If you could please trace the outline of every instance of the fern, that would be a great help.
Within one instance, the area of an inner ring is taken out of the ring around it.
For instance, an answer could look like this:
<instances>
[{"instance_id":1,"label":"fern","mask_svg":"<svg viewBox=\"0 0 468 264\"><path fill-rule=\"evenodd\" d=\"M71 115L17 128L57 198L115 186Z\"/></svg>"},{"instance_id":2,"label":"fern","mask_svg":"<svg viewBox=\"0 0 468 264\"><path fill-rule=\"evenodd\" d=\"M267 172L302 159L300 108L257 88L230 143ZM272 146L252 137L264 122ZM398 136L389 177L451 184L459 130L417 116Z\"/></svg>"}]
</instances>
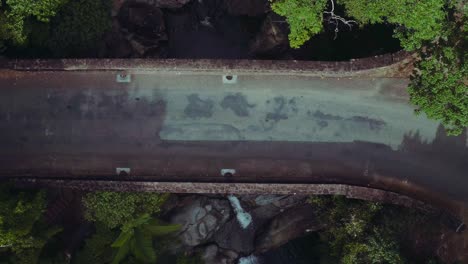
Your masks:
<instances>
[{"instance_id":1,"label":"fern","mask_svg":"<svg viewBox=\"0 0 468 264\"><path fill-rule=\"evenodd\" d=\"M158 259L154 249L153 240L154 237L160 237L168 235L175 232L180 229L180 225L167 225L156 219L152 219L148 214L144 214L139 217L125 224L121 229L121 233L111 246L118 249L112 262L114 264L121 263L127 256L131 255L141 262L146 263L153 263Z\"/></svg>"}]
</instances>

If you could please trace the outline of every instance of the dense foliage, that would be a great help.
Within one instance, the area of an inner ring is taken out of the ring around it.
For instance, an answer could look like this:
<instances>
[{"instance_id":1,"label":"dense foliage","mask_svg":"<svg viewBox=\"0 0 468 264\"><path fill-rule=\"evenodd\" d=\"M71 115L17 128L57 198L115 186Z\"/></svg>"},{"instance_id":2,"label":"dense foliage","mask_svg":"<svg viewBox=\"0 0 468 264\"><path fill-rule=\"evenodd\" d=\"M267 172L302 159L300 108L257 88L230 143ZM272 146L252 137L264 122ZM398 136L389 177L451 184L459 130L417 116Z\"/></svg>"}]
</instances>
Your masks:
<instances>
[{"instance_id":1,"label":"dense foliage","mask_svg":"<svg viewBox=\"0 0 468 264\"><path fill-rule=\"evenodd\" d=\"M407 50L414 50L421 47L422 43L426 41L431 41L443 35L442 29L446 14L444 7L446 0L427 0L423 1L417 0L389 0L383 1L361 0L339 0L338 3L343 4L347 14L362 24L370 24L387 22L396 25L396 30L395 35L400 41L403 48Z\"/></svg>"},{"instance_id":2,"label":"dense foliage","mask_svg":"<svg viewBox=\"0 0 468 264\"><path fill-rule=\"evenodd\" d=\"M327 3L327 0L318 0L314 1L306 0L279 0L274 2L270 5L273 11L278 14L285 17L290 27L289 39L291 48L299 48L300 46L314 35L322 31L323 12Z\"/></svg>"},{"instance_id":3,"label":"dense foliage","mask_svg":"<svg viewBox=\"0 0 468 264\"><path fill-rule=\"evenodd\" d=\"M448 134L457 135L461 133L468 125L468 52L466 51L468 40L468 33L466 15L461 22L450 24L447 29L448 37L444 39L440 39L435 43L423 49L419 52L419 58L415 65L415 70L412 76L408 91L410 95L411 102L418 107L416 113L424 112L429 118L440 120L447 130Z\"/></svg>"},{"instance_id":4,"label":"dense foliage","mask_svg":"<svg viewBox=\"0 0 468 264\"><path fill-rule=\"evenodd\" d=\"M164 238L179 229L179 225L168 225L155 218L160 211L163 204L168 199L168 194L116 192L96 192L89 193L82 199L85 207L85 218L96 223L96 232L92 237L87 240L85 245L79 253L77 257L79 263L120 263L124 261L127 263L154 263L159 255L164 253L166 244ZM158 243L153 239L158 236Z\"/></svg>"},{"instance_id":5,"label":"dense foliage","mask_svg":"<svg viewBox=\"0 0 468 264\"><path fill-rule=\"evenodd\" d=\"M113 258L114 251L111 247L112 242L118 237L118 231L110 229L99 223L95 223L95 233L90 237L86 239L83 248L79 251L73 259L73 264L89 263L110 263Z\"/></svg>"},{"instance_id":6,"label":"dense foliage","mask_svg":"<svg viewBox=\"0 0 468 264\"><path fill-rule=\"evenodd\" d=\"M0 241L1 249L0 253L9 253L8 263L17 263L32 264L37 263L42 249L50 238L62 230L59 228L51 228L45 225L43 221L42 216L46 206L46 194L42 191L32 191L28 192L16 190L3 183L0 187Z\"/></svg>"},{"instance_id":7,"label":"dense foliage","mask_svg":"<svg viewBox=\"0 0 468 264\"><path fill-rule=\"evenodd\" d=\"M398 244L393 236L386 230L373 225L373 220L382 208L381 204L375 203L350 200L340 196L328 197L320 197L314 196L308 201L312 204L318 207L322 212L325 218L324 221L333 224L322 233L323 240L327 242L330 246L332 255L344 264L373 263L402 263L403 259L399 252Z\"/></svg>"},{"instance_id":8,"label":"dense foliage","mask_svg":"<svg viewBox=\"0 0 468 264\"><path fill-rule=\"evenodd\" d=\"M89 220L99 222L103 224L110 229L123 226L143 214L155 214L161 211L161 206L169 196L167 194L145 193L113 192L104 192L97 192L89 193L84 197L83 201L86 208L85 217Z\"/></svg>"},{"instance_id":9,"label":"dense foliage","mask_svg":"<svg viewBox=\"0 0 468 264\"><path fill-rule=\"evenodd\" d=\"M102 38L104 33L108 31L111 27L111 15L110 11L112 2L109 0L72 0L69 4L65 5L51 22L49 26L50 38L46 43L49 53L55 57L79 57L91 54Z\"/></svg>"},{"instance_id":10,"label":"dense foliage","mask_svg":"<svg viewBox=\"0 0 468 264\"><path fill-rule=\"evenodd\" d=\"M10 41L17 44L22 44L26 41L28 33L31 29L27 26L30 20L34 19L41 22L49 22L51 17L55 16L60 7L65 4L68 0L7 0L3 1L0 1L0 42L5 41Z\"/></svg>"},{"instance_id":11,"label":"dense foliage","mask_svg":"<svg viewBox=\"0 0 468 264\"><path fill-rule=\"evenodd\" d=\"M97 56L98 47L102 41L103 35L111 29L111 0L47 0L36 1L28 0L24 1L14 0L8 0L3 10L0 6L0 53L5 52L14 56L28 57L93 57ZM40 9L41 3L45 3Z\"/></svg>"},{"instance_id":12,"label":"dense foliage","mask_svg":"<svg viewBox=\"0 0 468 264\"><path fill-rule=\"evenodd\" d=\"M356 264L365 263L386 263L390 264L409 263L439 263L433 248L426 248L430 243L426 244L422 241L414 244L414 237L420 238L422 234L428 241L439 238L442 226L439 215L393 205L384 205L373 202L349 199L342 196L311 196L308 203L313 204L323 223L331 223L320 233L321 241L327 245L326 255L332 255L332 259L327 259L328 263ZM414 255L415 247L425 247L424 252Z\"/></svg>"},{"instance_id":13,"label":"dense foliage","mask_svg":"<svg viewBox=\"0 0 468 264\"><path fill-rule=\"evenodd\" d=\"M178 225L170 225L164 224L160 221L151 217L149 214L143 214L138 218L128 222L122 227L121 232L119 236L112 245L113 248L117 248L118 250L114 257L112 263L116 264L120 263L129 255L133 256L137 260L143 263L155 263L157 259L153 238L166 236L174 232L179 230L180 226Z\"/></svg>"},{"instance_id":14,"label":"dense foliage","mask_svg":"<svg viewBox=\"0 0 468 264\"><path fill-rule=\"evenodd\" d=\"M429 0L425 1L415 0L393 0L383 1L361 0L333 0L335 5L341 4L345 9L346 13L350 18L354 19L361 25L380 23L387 23L394 24L396 28L395 36L400 40L402 46L407 50L414 50L420 47L423 42L432 40L443 35L442 26L447 12L444 8L446 4L446 0ZM279 15L285 16L290 28L289 38L291 47L296 48L300 47L303 43L322 30L323 18L323 12L326 11L327 3L332 3L327 0L278 0L272 2L272 10Z\"/></svg>"},{"instance_id":15,"label":"dense foliage","mask_svg":"<svg viewBox=\"0 0 468 264\"><path fill-rule=\"evenodd\" d=\"M449 47L445 47L433 52L429 57L424 57L416 63L417 71L413 76L412 81L409 87L409 91L411 98L411 102L417 106L416 113L423 111L429 118L441 120L447 130L448 134L457 135L461 133L464 128L468 126L468 87L466 81L466 77L468 74L468 69L466 65L460 65L454 61L457 60L454 49Z\"/></svg>"}]
</instances>

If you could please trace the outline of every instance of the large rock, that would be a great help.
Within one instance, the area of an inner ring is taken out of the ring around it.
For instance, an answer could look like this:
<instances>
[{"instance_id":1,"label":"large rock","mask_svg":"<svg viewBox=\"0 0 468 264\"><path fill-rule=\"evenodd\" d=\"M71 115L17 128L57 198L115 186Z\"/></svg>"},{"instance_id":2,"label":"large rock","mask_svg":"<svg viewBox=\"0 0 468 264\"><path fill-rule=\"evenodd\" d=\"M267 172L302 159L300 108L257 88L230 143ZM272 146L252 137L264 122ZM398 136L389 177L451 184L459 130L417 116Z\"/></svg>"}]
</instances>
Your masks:
<instances>
[{"instance_id":1,"label":"large rock","mask_svg":"<svg viewBox=\"0 0 468 264\"><path fill-rule=\"evenodd\" d=\"M120 10L118 17L120 28L133 49L136 53L137 56L145 56L148 50L152 50L153 51L159 47L161 41L167 41L167 37L163 13L162 13L161 9L147 3L142 3L133 1L124 3Z\"/></svg>"},{"instance_id":2,"label":"large rock","mask_svg":"<svg viewBox=\"0 0 468 264\"><path fill-rule=\"evenodd\" d=\"M272 219L286 210L295 206L302 205L307 198L307 196L292 195L243 195L238 197L244 210L251 214L253 221L246 229L243 229L236 218L233 218L228 222L214 235L213 240L219 246L222 248L229 249L245 255L251 254L255 249L255 245L256 235L259 231L259 229L264 229L264 225L268 223Z\"/></svg>"},{"instance_id":3,"label":"large rock","mask_svg":"<svg viewBox=\"0 0 468 264\"><path fill-rule=\"evenodd\" d=\"M304 204L308 196L300 195L259 195L252 198L250 198L249 201L244 201L253 208L250 211L256 225L261 226L272 219L277 215L288 209L299 205ZM242 196L242 202L245 197Z\"/></svg>"},{"instance_id":4,"label":"large rock","mask_svg":"<svg viewBox=\"0 0 468 264\"><path fill-rule=\"evenodd\" d=\"M274 56L283 53L289 47L289 43L288 39L287 30L283 19L274 13L269 13L266 17L263 23L259 32L251 43L250 46L250 53L254 55L261 56Z\"/></svg>"},{"instance_id":5,"label":"large rock","mask_svg":"<svg viewBox=\"0 0 468 264\"><path fill-rule=\"evenodd\" d=\"M102 57L113 58L126 58L131 57L133 50L132 46L128 40L121 34L117 32L111 32L105 36L105 48L103 52L105 55Z\"/></svg>"},{"instance_id":6,"label":"large rock","mask_svg":"<svg viewBox=\"0 0 468 264\"><path fill-rule=\"evenodd\" d=\"M234 264L237 258L238 258L238 254L232 250L228 250L220 248L216 245L212 244L207 246L204 250L202 254L202 260L203 258L205 264Z\"/></svg>"},{"instance_id":7,"label":"large rock","mask_svg":"<svg viewBox=\"0 0 468 264\"><path fill-rule=\"evenodd\" d=\"M255 225L256 227L255 219L245 230L241 227L237 219L234 217L228 222L217 232L213 238L214 242L223 248L233 250L233 251L247 255L254 251L255 231Z\"/></svg>"},{"instance_id":8,"label":"large rock","mask_svg":"<svg viewBox=\"0 0 468 264\"><path fill-rule=\"evenodd\" d=\"M255 252L258 254L277 248L291 240L306 234L310 232L319 230L325 226L325 225L319 222L314 212L314 209L311 205L305 204L298 207L292 208L282 213L273 219L258 235L255 242Z\"/></svg>"},{"instance_id":9,"label":"large rock","mask_svg":"<svg viewBox=\"0 0 468 264\"><path fill-rule=\"evenodd\" d=\"M209 240L217 230L227 222L231 215L231 208L229 203L227 200L215 199L211 199L201 196L190 196L184 198L180 203L179 207L175 208L172 216L170 222L173 223L181 224L182 226L179 236L183 244L194 247L201 244Z\"/></svg>"}]
</instances>

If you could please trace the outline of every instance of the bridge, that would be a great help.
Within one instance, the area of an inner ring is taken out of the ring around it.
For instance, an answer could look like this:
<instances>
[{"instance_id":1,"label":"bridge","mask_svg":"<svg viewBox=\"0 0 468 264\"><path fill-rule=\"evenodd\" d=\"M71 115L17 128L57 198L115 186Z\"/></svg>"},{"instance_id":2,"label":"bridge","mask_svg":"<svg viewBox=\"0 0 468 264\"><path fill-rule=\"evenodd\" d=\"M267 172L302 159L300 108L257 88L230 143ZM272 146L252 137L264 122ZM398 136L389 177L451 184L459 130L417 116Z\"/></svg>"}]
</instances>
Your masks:
<instances>
[{"instance_id":1,"label":"bridge","mask_svg":"<svg viewBox=\"0 0 468 264\"><path fill-rule=\"evenodd\" d=\"M403 52L384 56L344 62L169 60L68 60L0 61L0 175L5 179L14 179L32 183L82 188L131 188L145 190L181 192L252 192L345 194L352 197L365 198L379 193L380 197L403 197L402 204L412 200L441 208L462 219L468 202L468 144L466 131L458 137L448 137L438 122L414 114L406 92L409 56Z\"/></svg>"}]
</instances>

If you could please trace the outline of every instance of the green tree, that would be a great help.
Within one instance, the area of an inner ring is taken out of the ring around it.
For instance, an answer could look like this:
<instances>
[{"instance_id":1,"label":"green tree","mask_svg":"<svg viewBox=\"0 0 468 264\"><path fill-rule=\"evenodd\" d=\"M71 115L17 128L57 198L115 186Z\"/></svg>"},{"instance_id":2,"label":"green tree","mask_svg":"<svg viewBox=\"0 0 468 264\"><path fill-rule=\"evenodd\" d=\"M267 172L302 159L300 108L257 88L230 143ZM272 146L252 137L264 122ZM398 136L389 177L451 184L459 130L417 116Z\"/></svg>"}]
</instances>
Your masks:
<instances>
[{"instance_id":1,"label":"green tree","mask_svg":"<svg viewBox=\"0 0 468 264\"><path fill-rule=\"evenodd\" d=\"M379 264L383 263L390 264L400 264L404 262L399 252L398 245L394 240L390 240L386 235L385 237L377 231L362 242L352 242L345 245L344 249L344 253L340 261L344 264L358 264L362 263Z\"/></svg>"},{"instance_id":2,"label":"green tree","mask_svg":"<svg viewBox=\"0 0 468 264\"><path fill-rule=\"evenodd\" d=\"M347 14L355 19L362 24L370 24L387 22L396 25L395 37L399 39L403 48L407 50L414 50L420 48L425 41L432 41L444 35L443 26L447 13L444 8L446 4L447 0L427 0L423 1L417 0L388 0L384 1L364 0L339 0L338 3L344 5Z\"/></svg>"},{"instance_id":3,"label":"green tree","mask_svg":"<svg viewBox=\"0 0 468 264\"><path fill-rule=\"evenodd\" d=\"M346 264L371 263L403 263L403 259L399 252L399 248L395 238L392 233L382 228L377 226L373 223L377 215L382 209L382 205L377 203L360 201L348 199L342 196L324 197L312 196L308 201L315 206L324 218L322 221L333 224L320 234L322 238L330 247L332 255L341 263Z\"/></svg>"},{"instance_id":4,"label":"green tree","mask_svg":"<svg viewBox=\"0 0 468 264\"><path fill-rule=\"evenodd\" d=\"M35 19L42 22L49 22L50 18L56 15L58 9L69 0L6 0L4 1L0 1L0 41L5 40L9 40L16 44L23 44L26 40L30 29L26 27L29 19Z\"/></svg>"},{"instance_id":5,"label":"green tree","mask_svg":"<svg viewBox=\"0 0 468 264\"><path fill-rule=\"evenodd\" d=\"M49 29L50 35L48 39L45 43L54 57L80 57L95 53L95 51L104 34L110 30L112 21L111 14L111 10L112 0L73 0L63 7L54 19L51 21Z\"/></svg>"},{"instance_id":6,"label":"green tree","mask_svg":"<svg viewBox=\"0 0 468 264\"><path fill-rule=\"evenodd\" d=\"M274 12L285 17L290 27L290 32L288 36L291 48L298 48L313 36L322 31L323 12L327 4L327 0L278 0L272 2L271 7Z\"/></svg>"},{"instance_id":7,"label":"green tree","mask_svg":"<svg viewBox=\"0 0 468 264\"><path fill-rule=\"evenodd\" d=\"M453 135L461 134L464 128L468 127L468 64L467 66L468 54L466 51L466 43L468 43L466 14L462 20L457 23L452 23L447 26L448 37L426 47L419 52L419 58L415 64L415 70L411 77L411 82L408 88L408 92L410 96L410 102L417 106L416 113L424 112L429 118L440 120L445 127L448 134Z\"/></svg>"},{"instance_id":8,"label":"green tree","mask_svg":"<svg viewBox=\"0 0 468 264\"><path fill-rule=\"evenodd\" d=\"M157 258L153 243L153 238L165 236L177 231L180 229L180 225L166 225L158 220L153 218L148 214L144 214L133 220L128 222L121 228L121 232L119 236L111 246L118 249L118 250L114 257L112 263L117 264L124 260L128 255L132 255L139 261L143 263L152 263L156 262Z\"/></svg>"},{"instance_id":9,"label":"green tree","mask_svg":"<svg viewBox=\"0 0 468 264\"><path fill-rule=\"evenodd\" d=\"M46 206L46 195L44 191L17 191L7 184L0 184L0 246L9 253L13 254L10 259L16 263L24 263L32 264L37 263L42 249L50 238L62 230L57 227L49 227L42 221L42 216Z\"/></svg>"},{"instance_id":10,"label":"green tree","mask_svg":"<svg viewBox=\"0 0 468 264\"><path fill-rule=\"evenodd\" d=\"M162 204L167 200L169 194L146 193L112 192L103 191L99 192L88 193L83 199L85 207L85 216L87 220L100 222L110 229L123 226L125 224L133 220L138 216L145 213L150 215L160 212Z\"/></svg>"},{"instance_id":11,"label":"green tree","mask_svg":"<svg viewBox=\"0 0 468 264\"><path fill-rule=\"evenodd\" d=\"M102 224L96 222L95 228L95 232L90 238L86 239L83 247L77 254L73 259L72 263L76 264L87 263L109 263L112 261L114 250L110 247L113 242L118 236L118 231L110 229Z\"/></svg>"},{"instance_id":12,"label":"green tree","mask_svg":"<svg viewBox=\"0 0 468 264\"><path fill-rule=\"evenodd\" d=\"M333 1L333 6L339 4L345 7L345 11L347 15L353 18L362 25L380 23L388 23L396 25L395 36L401 41L401 46L407 50L414 50L420 48L424 42L431 41L443 36L443 25L447 15L447 0L389 0L385 1L365 0L272 0L271 8L274 12L285 17L290 27L290 31L289 38L291 47L296 48L300 47L303 43L322 30L323 16L327 3Z\"/></svg>"}]
</instances>

